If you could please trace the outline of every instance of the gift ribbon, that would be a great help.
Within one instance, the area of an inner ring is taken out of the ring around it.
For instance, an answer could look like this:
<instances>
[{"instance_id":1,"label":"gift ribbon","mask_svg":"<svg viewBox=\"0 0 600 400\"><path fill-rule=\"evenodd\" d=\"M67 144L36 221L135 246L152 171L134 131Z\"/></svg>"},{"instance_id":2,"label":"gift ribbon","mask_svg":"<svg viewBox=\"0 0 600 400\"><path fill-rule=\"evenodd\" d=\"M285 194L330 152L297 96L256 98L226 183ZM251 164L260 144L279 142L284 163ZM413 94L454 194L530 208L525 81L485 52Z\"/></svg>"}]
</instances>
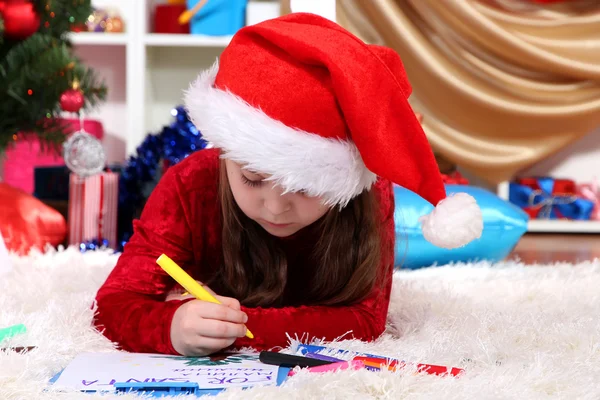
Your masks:
<instances>
[{"instance_id":1,"label":"gift ribbon","mask_svg":"<svg viewBox=\"0 0 600 400\"><path fill-rule=\"evenodd\" d=\"M510 194L510 201L523 209L538 210L537 218L550 219L589 220L594 207L594 203L586 199L580 198L574 194L556 193L552 193L555 189L555 180L551 178L537 178L535 181L539 189L521 184L511 183Z\"/></svg>"}]
</instances>

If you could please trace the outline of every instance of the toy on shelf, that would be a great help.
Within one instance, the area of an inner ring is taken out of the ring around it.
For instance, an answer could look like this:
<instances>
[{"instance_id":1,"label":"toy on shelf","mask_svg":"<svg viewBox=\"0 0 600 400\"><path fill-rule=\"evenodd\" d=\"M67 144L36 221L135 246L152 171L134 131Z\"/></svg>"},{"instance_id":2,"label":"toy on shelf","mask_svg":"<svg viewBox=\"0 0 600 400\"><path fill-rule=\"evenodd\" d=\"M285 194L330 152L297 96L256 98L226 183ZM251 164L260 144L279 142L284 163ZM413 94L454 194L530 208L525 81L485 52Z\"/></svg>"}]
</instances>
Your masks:
<instances>
[{"instance_id":1,"label":"toy on shelf","mask_svg":"<svg viewBox=\"0 0 600 400\"><path fill-rule=\"evenodd\" d=\"M182 24L178 21L180 16L187 11L186 0L169 0L167 4L160 4L156 5L154 13L154 33L167 34L190 34L190 27L189 23Z\"/></svg>"},{"instance_id":2,"label":"toy on shelf","mask_svg":"<svg viewBox=\"0 0 600 400\"><path fill-rule=\"evenodd\" d=\"M198 34L212 36L222 36L233 35L240 29L245 26L246 16L247 0L187 0L187 4L188 10L180 16L183 23L189 20L191 34Z\"/></svg>"},{"instance_id":3,"label":"toy on shelf","mask_svg":"<svg viewBox=\"0 0 600 400\"><path fill-rule=\"evenodd\" d=\"M111 8L102 9L97 7L89 17L86 23L87 29L90 32L120 33L125 32L125 26L123 19L115 9Z\"/></svg>"},{"instance_id":4,"label":"toy on shelf","mask_svg":"<svg viewBox=\"0 0 600 400\"><path fill-rule=\"evenodd\" d=\"M180 16L178 19L179 24L183 25L189 23L190 19L196 14L199 12L202 7L206 4L208 0L199 0L194 7L189 10L184 11Z\"/></svg>"}]
</instances>

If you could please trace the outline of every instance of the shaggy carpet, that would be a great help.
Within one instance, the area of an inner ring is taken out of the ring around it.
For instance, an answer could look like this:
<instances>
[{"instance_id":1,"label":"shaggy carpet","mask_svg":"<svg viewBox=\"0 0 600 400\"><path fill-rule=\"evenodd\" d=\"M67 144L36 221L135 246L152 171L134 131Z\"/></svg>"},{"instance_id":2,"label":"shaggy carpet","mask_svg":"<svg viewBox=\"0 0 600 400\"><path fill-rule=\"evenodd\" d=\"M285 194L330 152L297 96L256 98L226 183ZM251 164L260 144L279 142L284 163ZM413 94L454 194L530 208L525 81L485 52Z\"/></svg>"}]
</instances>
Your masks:
<instances>
[{"instance_id":1,"label":"shaggy carpet","mask_svg":"<svg viewBox=\"0 0 600 400\"><path fill-rule=\"evenodd\" d=\"M283 386L255 388L244 391L237 389L221 393L215 399L439 399L600 399L600 261L570 265L527 266L516 263L458 265L396 272L387 331L378 341L371 343L340 339L335 345L353 350L392 356L411 361L462 367L467 371L460 378L392 372L344 371L319 375L302 372L289 379ZM112 345L91 327L92 311L89 307L97 290L119 257L107 252L79 253L74 247L61 251L14 258L14 271L0 277L0 327L23 323L28 327L28 333L10 339L9 346L38 346L30 353L0 352L0 399L88 399L98 395L78 393L57 393L46 383L79 353L86 351L115 351ZM128 394L120 396L106 394L103 398L133 399L138 397Z\"/></svg>"}]
</instances>

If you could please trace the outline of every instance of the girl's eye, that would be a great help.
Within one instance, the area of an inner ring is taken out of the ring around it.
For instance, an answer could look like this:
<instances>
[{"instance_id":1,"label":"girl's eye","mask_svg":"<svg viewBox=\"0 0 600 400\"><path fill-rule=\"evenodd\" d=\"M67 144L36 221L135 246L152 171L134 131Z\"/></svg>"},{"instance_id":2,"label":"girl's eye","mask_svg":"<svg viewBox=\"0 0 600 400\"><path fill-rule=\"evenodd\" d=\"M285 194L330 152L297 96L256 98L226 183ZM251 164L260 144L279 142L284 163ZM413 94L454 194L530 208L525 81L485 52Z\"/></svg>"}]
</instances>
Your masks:
<instances>
[{"instance_id":1,"label":"girl's eye","mask_svg":"<svg viewBox=\"0 0 600 400\"><path fill-rule=\"evenodd\" d=\"M241 176L242 176L243 183L251 187L258 187L261 185L262 181L256 181L248 179L245 175L242 174Z\"/></svg>"}]
</instances>

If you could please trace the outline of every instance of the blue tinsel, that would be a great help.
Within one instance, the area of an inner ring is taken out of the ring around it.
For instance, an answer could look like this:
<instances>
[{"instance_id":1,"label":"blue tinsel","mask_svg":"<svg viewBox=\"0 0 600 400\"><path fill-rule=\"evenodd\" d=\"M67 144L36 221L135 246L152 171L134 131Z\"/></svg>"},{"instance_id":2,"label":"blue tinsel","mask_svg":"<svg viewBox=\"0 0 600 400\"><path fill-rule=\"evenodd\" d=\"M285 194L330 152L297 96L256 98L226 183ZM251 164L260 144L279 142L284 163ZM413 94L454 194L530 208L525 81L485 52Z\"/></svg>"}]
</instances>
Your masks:
<instances>
[{"instance_id":1,"label":"blue tinsel","mask_svg":"<svg viewBox=\"0 0 600 400\"><path fill-rule=\"evenodd\" d=\"M115 250L121 251L133 233L132 222L137 212L143 205L151 189L146 188L149 184L154 183L160 178L157 173L162 171L161 161L166 160L169 166L175 165L193 153L206 147L207 143L199 131L190 120L183 106L179 106L170 111L175 120L169 126L165 126L159 134L153 135L149 134L136 150L136 155L130 156L127 162L120 171L119 186L118 221L118 243ZM109 246L105 241L89 241L80 244L80 250L83 252Z\"/></svg>"}]
</instances>

